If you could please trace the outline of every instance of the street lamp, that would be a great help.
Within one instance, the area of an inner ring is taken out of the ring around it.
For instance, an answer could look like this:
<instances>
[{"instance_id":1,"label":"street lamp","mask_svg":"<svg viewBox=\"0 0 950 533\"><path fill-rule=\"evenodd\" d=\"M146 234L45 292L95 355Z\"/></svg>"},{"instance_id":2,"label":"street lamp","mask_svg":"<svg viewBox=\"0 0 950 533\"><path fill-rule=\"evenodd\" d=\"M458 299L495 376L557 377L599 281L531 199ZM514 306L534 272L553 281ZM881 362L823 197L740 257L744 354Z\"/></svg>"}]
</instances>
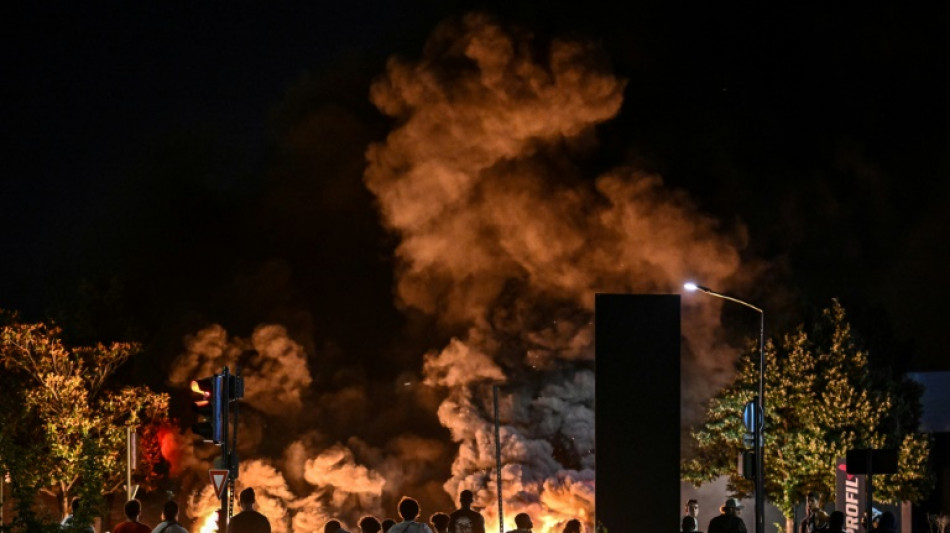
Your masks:
<instances>
[{"instance_id":1,"label":"street lamp","mask_svg":"<svg viewBox=\"0 0 950 533\"><path fill-rule=\"evenodd\" d=\"M758 380L758 395L756 399L755 412L753 416L754 432L755 475L755 533L764 533L764 485L763 448L764 404L764 371L765 367L764 346L764 310L740 299L710 289L688 281L683 287L689 291L698 291L719 298L740 304L760 313L759 365Z\"/></svg>"}]
</instances>

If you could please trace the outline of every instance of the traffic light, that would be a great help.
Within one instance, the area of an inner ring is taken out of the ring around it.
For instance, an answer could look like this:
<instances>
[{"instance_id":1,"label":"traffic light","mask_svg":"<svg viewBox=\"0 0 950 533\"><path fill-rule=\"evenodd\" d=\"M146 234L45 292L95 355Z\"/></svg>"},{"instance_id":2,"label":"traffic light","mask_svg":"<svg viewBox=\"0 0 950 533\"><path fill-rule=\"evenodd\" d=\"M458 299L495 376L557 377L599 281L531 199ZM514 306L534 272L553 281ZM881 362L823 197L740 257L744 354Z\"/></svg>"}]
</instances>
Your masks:
<instances>
[{"instance_id":1,"label":"traffic light","mask_svg":"<svg viewBox=\"0 0 950 533\"><path fill-rule=\"evenodd\" d=\"M227 374L228 382L228 398L229 402L234 402L243 398L244 396L244 384L243 377L232 374Z\"/></svg>"},{"instance_id":2,"label":"traffic light","mask_svg":"<svg viewBox=\"0 0 950 533\"><path fill-rule=\"evenodd\" d=\"M227 393L223 375L215 375L210 377L191 381L191 388L197 397L193 404L194 411L202 418L192 426L192 431L202 437L203 441L218 444L223 442L226 429L228 409L226 395Z\"/></svg>"}]
</instances>

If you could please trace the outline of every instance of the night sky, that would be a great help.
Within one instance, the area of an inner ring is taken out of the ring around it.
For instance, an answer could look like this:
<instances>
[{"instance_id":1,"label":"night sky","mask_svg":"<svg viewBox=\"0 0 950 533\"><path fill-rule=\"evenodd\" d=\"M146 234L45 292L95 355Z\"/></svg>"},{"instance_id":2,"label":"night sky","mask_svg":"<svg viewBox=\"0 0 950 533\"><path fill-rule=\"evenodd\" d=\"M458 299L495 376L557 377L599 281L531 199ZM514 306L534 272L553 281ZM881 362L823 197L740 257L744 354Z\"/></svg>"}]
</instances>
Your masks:
<instances>
[{"instance_id":1,"label":"night sky","mask_svg":"<svg viewBox=\"0 0 950 533\"><path fill-rule=\"evenodd\" d=\"M331 6L311 2L271 9L219 5L51 7L8 13L3 24L3 186L0 207L4 259L0 267L0 302L31 317L88 317L86 339L135 336L156 343L186 322L223 321L242 325L298 312L307 314L317 339L339 343L354 353L390 341L360 334L356 321L370 317L385 333L398 331L402 318L390 306L392 238L381 227L360 177L366 143L384 137L389 123L368 102L368 85L391 55L418 56L429 32L441 20L479 8L542 35L579 35L601 43L617 75L628 80L621 113L598 128L599 148L585 165L631 164L654 171L726 225L742 224L749 234L745 257L767 263L771 273L742 297L763 303L779 322L795 323L836 296L857 316L913 354L915 368L940 367L949 334L941 313L948 293L940 284L947 253L948 90L946 14L898 8L754 10L717 6L689 13L649 6L606 7L593 2L536 8L443 2Z\"/></svg>"},{"instance_id":2,"label":"night sky","mask_svg":"<svg viewBox=\"0 0 950 533\"><path fill-rule=\"evenodd\" d=\"M437 25L477 10L538 45L560 38L591 43L598 68L625 82L619 109L547 159L547 169L570 168L571 180L592 182L610 169L625 168L663 178L662 189L707 217L737 250L742 264L713 287L763 306L772 334L803 321L838 297L872 348L872 361L918 371L947 369L944 347L950 340L944 310L950 291L942 279L950 252L950 179L950 38L947 13L896 7L762 9L715 4L697 10L649 4L466 2L285 3L276 8L248 7L243 3L195 2L6 8L2 19L3 141L0 145L0 308L18 310L26 320L55 319L73 343L137 339L147 354L131 361L120 377L161 388L186 336L215 323L244 338L259 324L279 322L309 355L314 394L336 390L348 379L385 391L419 371L423 352L444 346L465 328L394 296L401 269L399 223L381 214L378 194L367 187L367 149L405 123L405 118L382 112L369 95L393 56L419 62ZM725 325L751 324L739 309L724 313ZM435 420L422 421L419 432L438 432Z\"/></svg>"}]
</instances>

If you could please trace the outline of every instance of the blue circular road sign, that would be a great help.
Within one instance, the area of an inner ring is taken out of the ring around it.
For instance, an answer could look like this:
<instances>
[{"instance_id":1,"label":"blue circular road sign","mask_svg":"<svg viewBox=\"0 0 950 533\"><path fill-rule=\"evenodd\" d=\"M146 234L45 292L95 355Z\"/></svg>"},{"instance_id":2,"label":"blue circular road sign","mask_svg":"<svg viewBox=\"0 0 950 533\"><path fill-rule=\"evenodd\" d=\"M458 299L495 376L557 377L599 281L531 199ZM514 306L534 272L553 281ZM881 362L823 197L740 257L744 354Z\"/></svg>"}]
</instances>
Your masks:
<instances>
[{"instance_id":1,"label":"blue circular road sign","mask_svg":"<svg viewBox=\"0 0 950 533\"><path fill-rule=\"evenodd\" d=\"M753 434L755 431L756 423L761 424L763 420L762 411L761 409L756 409L757 402L754 399L746 404L743 410L743 422L747 430ZM758 416L754 416L756 411L758 411Z\"/></svg>"}]
</instances>

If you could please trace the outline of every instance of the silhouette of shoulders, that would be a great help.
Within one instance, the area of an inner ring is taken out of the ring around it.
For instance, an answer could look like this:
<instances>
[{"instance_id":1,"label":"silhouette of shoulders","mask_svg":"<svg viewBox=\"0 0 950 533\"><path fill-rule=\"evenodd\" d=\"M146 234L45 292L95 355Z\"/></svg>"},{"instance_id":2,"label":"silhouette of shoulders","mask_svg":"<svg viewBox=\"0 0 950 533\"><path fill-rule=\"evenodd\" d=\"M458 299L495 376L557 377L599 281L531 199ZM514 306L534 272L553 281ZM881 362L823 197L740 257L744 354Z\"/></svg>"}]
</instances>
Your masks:
<instances>
[{"instance_id":1,"label":"silhouette of shoulders","mask_svg":"<svg viewBox=\"0 0 950 533\"><path fill-rule=\"evenodd\" d=\"M271 527L269 522L264 515L254 510L245 510L232 517L228 525L228 533L271 533Z\"/></svg>"}]
</instances>

